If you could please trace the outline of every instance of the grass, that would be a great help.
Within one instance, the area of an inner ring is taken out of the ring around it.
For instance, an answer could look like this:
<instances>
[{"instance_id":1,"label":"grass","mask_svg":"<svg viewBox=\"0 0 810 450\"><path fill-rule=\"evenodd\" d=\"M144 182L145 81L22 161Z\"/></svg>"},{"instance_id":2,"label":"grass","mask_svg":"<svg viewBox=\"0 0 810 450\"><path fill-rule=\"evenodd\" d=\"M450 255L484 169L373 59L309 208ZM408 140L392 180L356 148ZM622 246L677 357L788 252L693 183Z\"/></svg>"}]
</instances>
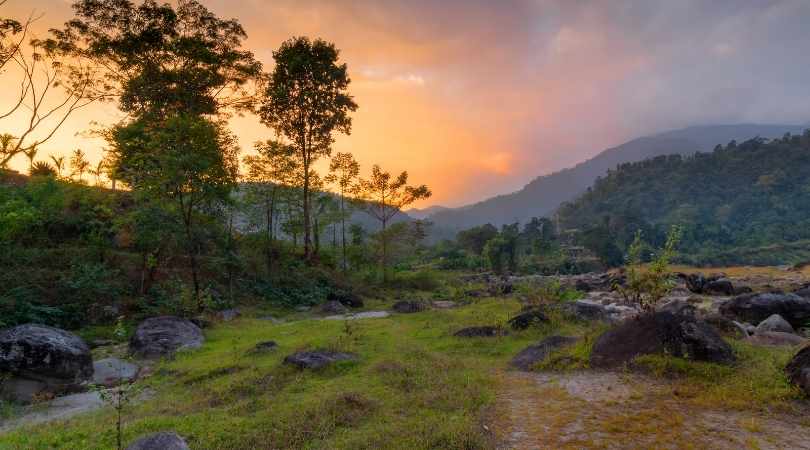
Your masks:
<instances>
[{"instance_id":1,"label":"grass","mask_svg":"<svg viewBox=\"0 0 810 450\"><path fill-rule=\"evenodd\" d=\"M344 322L307 320L277 324L247 317L209 330L204 348L180 355L155 367L155 374L142 382L156 393L153 399L132 406L125 416L124 441L128 442L145 433L171 429L186 437L193 449L283 448L339 449L388 448L490 448L489 437L480 425L483 412L492 404L497 384L496 372L519 350L542 337L548 330L537 329L498 338L461 340L451 334L464 326L492 324L503 321L520 307L515 301L484 299L467 308L435 311L352 322L348 331ZM1 449L113 448L115 440L113 414L107 409L60 423L17 430L2 437ZM300 371L281 364L284 357L294 351L315 348L336 348L357 353L361 359L318 371ZM258 342L273 339L280 345L276 351L258 354L251 351Z\"/></svg>"}]
</instances>

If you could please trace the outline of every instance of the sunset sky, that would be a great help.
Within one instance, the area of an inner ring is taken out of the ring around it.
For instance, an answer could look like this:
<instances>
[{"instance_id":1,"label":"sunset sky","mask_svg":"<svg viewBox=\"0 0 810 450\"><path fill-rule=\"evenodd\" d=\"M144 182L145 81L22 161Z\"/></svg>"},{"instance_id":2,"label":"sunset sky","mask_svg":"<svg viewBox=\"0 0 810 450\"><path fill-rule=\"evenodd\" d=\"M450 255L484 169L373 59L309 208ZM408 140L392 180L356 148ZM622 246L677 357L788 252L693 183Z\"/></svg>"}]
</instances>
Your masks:
<instances>
[{"instance_id":1,"label":"sunset sky","mask_svg":"<svg viewBox=\"0 0 810 450\"><path fill-rule=\"evenodd\" d=\"M457 206L518 189L535 177L585 160L603 149L637 136L690 125L747 122L804 124L810 121L810 66L805 59L810 46L810 1L722 0L691 1L687 0L588 1L566 0L489 1L485 0L320 1L310 0L202 0L218 16L239 19L249 35L246 45L271 71L273 50L285 39L296 34L322 38L336 43L353 79L350 89L360 107L354 116L353 135L339 138L335 150L354 152L366 172L375 162L392 171L409 170L413 182L429 184L435 195L426 204ZM102 143L83 134L92 121L111 124L119 117L114 105L91 107L74 117L39 153L67 153L78 146L86 150L92 160L98 160ZM33 10L46 14L35 26L38 36L71 18L70 2L61 0L9 0L3 14L21 19ZM273 135L252 116L233 120L232 127L246 151L254 141ZM14 120L4 120L2 131L14 133ZM25 158L17 158L12 167L26 168ZM8 102L8 89L0 93L0 100Z\"/></svg>"}]
</instances>

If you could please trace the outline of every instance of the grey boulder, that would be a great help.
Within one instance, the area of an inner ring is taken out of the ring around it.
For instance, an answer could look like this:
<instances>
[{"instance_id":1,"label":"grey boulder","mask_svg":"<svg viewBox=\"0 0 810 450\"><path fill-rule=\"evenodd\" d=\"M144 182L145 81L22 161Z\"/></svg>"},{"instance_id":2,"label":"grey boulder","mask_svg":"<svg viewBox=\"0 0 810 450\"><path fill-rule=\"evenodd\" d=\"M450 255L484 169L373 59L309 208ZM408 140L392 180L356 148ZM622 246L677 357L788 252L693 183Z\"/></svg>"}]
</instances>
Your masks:
<instances>
[{"instance_id":1,"label":"grey boulder","mask_svg":"<svg viewBox=\"0 0 810 450\"><path fill-rule=\"evenodd\" d=\"M123 383L134 381L137 377L140 368L138 365L116 358L106 358L94 362L93 384L100 385L107 387L113 387Z\"/></svg>"},{"instance_id":2,"label":"grey boulder","mask_svg":"<svg viewBox=\"0 0 810 450\"><path fill-rule=\"evenodd\" d=\"M775 331L758 331L757 333L747 338L747 341L755 345L770 346L797 346L807 343L808 340L795 334Z\"/></svg>"},{"instance_id":3,"label":"grey boulder","mask_svg":"<svg viewBox=\"0 0 810 450\"><path fill-rule=\"evenodd\" d=\"M189 450L189 447L185 440L175 432L158 432L142 437L128 446L126 450Z\"/></svg>"},{"instance_id":4,"label":"grey boulder","mask_svg":"<svg viewBox=\"0 0 810 450\"><path fill-rule=\"evenodd\" d=\"M561 348L569 346L578 341L580 339L575 337L551 336L539 342L524 349L515 356L511 361L511 366L526 371L530 370L536 364L544 360L554 351Z\"/></svg>"},{"instance_id":5,"label":"grey boulder","mask_svg":"<svg viewBox=\"0 0 810 450\"><path fill-rule=\"evenodd\" d=\"M45 325L25 324L0 331L0 371L10 373L11 377L3 383L2 396L8 399L25 403L31 401L35 395L43 391L59 394L76 390L93 375L92 357L88 346L81 338L67 331Z\"/></svg>"},{"instance_id":6,"label":"grey boulder","mask_svg":"<svg viewBox=\"0 0 810 450\"><path fill-rule=\"evenodd\" d=\"M791 382L792 383L804 391L807 396L810 396L810 345L800 349L787 365L785 370L788 377Z\"/></svg>"},{"instance_id":7,"label":"grey boulder","mask_svg":"<svg viewBox=\"0 0 810 450\"><path fill-rule=\"evenodd\" d=\"M776 332L791 333L795 334L794 328L781 316L777 314L774 314L769 317L757 325L756 330L757 333L764 332Z\"/></svg>"},{"instance_id":8,"label":"grey boulder","mask_svg":"<svg viewBox=\"0 0 810 450\"><path fill-rule=\"evenodd\" d=\"M147 319L138 326L129 343L130 352L137 357L148 359L156 359L164 356L168 356L179 350L193 349L201 347L205 340L204 336L200 328L188 320L173 316L160 316Z\"/></svg>"},{"instance_id":9,"label":"grey boulder","mask_svg":"<svg viewBox=\"0 0 810 450\"><path fill-rule=\"evenodd\" d=\"M291 354L284 359L284 364L293 365L301 369L319 369L340 361L353 361L357 359L356 354L326 350L316 350L314 351L304 351Z\"/></svg>"},{"instance_id":10,"label":"grey boulder","mask_svg":"<svg viewBox=\"0 0 810 450\"><path fill-rule=\"evenodd\" d=\"M745 294L733 298L720 305L720 312L727 317L734 317L752 323L759 323L767 319L774 314L778 314L794 327L800 327L810 319L810 298L804 298L792 293L761 293L757 294Z\"/></svg>"}]
</instances>

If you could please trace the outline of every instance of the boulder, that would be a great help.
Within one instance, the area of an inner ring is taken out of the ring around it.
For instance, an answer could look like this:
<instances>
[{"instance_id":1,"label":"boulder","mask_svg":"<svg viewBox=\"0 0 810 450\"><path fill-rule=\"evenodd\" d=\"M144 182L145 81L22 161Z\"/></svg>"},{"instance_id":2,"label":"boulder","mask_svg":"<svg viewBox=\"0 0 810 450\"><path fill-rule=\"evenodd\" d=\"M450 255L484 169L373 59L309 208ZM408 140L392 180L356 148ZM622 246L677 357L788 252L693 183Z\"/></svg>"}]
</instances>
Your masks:
<instances>
[{"instance_id":1,"label":"boulder","mask_svg":"<svg viewBox=\"0 0 810 450\"><path fill-rule=\"evenodd\" d=\"M806 339L795 334L776 331L758 331L753 335L745 339L752 344L766 346L795 346L802 345L808 342Z\"/></svg>"},{"instance_id":2,"label":"boulder","mask_svg":"<svg viewBox=\"0 0 810 450\"><path fill-rule=\"evenodd\" d=\"M327 301L335 301L339 302L345 306L352 308L360 308L364 306L363 299L356 294L350 291L346 290L336 290L330 291L327 295Z\"/></svg>"},{"instance_id":3,"label":"boulder","mask_svg":"<svg viewBox=\"0 0 810 450\"><path fill-rule=\"evenodd\" d=\"M579 340L579 338L573 337L555 336L551 336L539 342L524 349L515 356L511 361L511 366L525 371L529 370L538 363L542 361L555 350L571 345Z\"/></svg>"},{"instance_id":4,"label":"boulder","mask_svg":"<svg viewBox=\"0 0 810 450\"><path fill-rule=\"evenodd\" d=\"M263 341L256 344L254 348L254 352L260 352L258 353L266 352L274 350L278 347L275 341L269 340L271 341Z\"/></svg>"},{"instance_id":5,"label":"boulder","mask_svg":"<svg viewBox=\"0 0 810 450\"><path fill-rule=\"evenodd\" d=\"M323 304L320 309L322 313L331 314L344 314L348 311L347 307L338 301L332 300Z\"/></svg>"},{"instance_id":6,"label":"boulder","mask_svg":"<svg viewBox=\"0 0 810 450\"><path fill-rule=\"evenodd\" d=\"M517 315L508 320L509 325L516 330L523 330L528 328L533 325L549 322L549 320L544 312L538 308L532 308L523 311Z\"/></svg>"},{"instance_id":7,"label":"boulder","mask_svg":"<svg viewBox=\"0 0 810 450\"><path fill-rule=\"evenodd\" d=\"M189 447L185 440L175 432L158 432L140 438L128 446L126 450L189 450Z\"/></svg>"},{"instance_id":8,"label":"boulder","mask_svg":"<svg viewBox=\"0 0 810 450\"><path fill-rule=\"evenodd\" d=\"M303 351L294 353L288 356L284 360L285 364L293 365L301 369L319 369L327 366L339 361L353 361L357 360L357 356L353 353L349 353L326 350L316 350L314 351Z\"/></svg>"},{"instance_id":9,"label":"boulder","mask_svg":"<svg viewBox=\"0 0 810 450\"><path fill-rule=\"evenodd\" d=\"M123 383L134 381L138 374L140 367L132 363L116 358L106 358L94 362L93 384L109 387L113 387Z\"/></svg>"},{"instance_id":10,"label":"boulder","mask_svg":"<svg viewBox=\"0 0 810 450\"><path fill-rule=\"evenodd\" d=\"M762 332L779 332L796 334L794 328L783 318L779 314L774 314L769 317L757 325L756 332L758 334Z\"/></svg>"},{"instance_id":11,"label":"boulder","mask_svg":"<svg viewBox=\"0 0 810 450\"><path fill-rule=\"evenodd\" d=\"M721 333L738 334L746 338L749 334L746 328L742 326L739 322L734 321L718 313L710 313L703 316L702 319Z\"/></svg>"},{"instance_id":12,"label":"boulder","mask_svg":"<svg viewBox=\"0 0 810 450\"><path fill-rule=\"evenodd\" d=\"M220 321L226 322L231 321L235 319L241 315L241 312L237 309L226 309L224 310L220 310L215 313L215 318Z\"/></svg>"},{"instance_id":13,"label":"boulder","mask_svg":"<svg viewBox=\"0 0 810 450\"><path fill-rule=\"evenodd\" d=\"M807 396L810 396L810 346L806 346L797 352L797 353L786 366L786 373L790 381L795 385L804 391Z\"/></svg>"},{"instance_id":14,"label":"boulder","mask_svg":"<svg viewBox=\"0 0 810 450\"><path fill-rule=\"evenodd\" d=\"M735 289L732 283L729 279L725 278L720 278L718 279L710 280L706 282L703 286L703 294L714 296L730 296L735 295Z\"/></svg>"},{"instance_id":15,"label":"boulder","mask_svg":"<svg viewBox=\"0 0 810 450\"><path fill-rule=\"evenodd\" d=\"M726 316L757 324L767 319L774 314L778 314L794 327L800 327L810 319L810 298L804 298L792 293L754 293L737 296L720 305L720 312Z\"/></svg>"},{"instance_id":16,"label":"boulder","mask_svg":"<svg viewBox=\"0 0 810 450\"><path fill-rule=\"evenodd\" d=\"M579 300L565 304L565 308L575 319L584 321L597 320L603 320L607 318L607 314L603 305L594 302L583 300Z\"/></svg>"},{"instance_id":17,"label":"boulder","mask_svg":"<svg viewBox=\"0 0 810 450\"><path fill-rule=\"evenodd\" d=\"M420 301L411 301L403 300L395 303L392 307L393 310L398 313L413 313L420 312L426 309L424 303Z\"/></svg>"},{"instance_id":18,"label":"boulder","mask_svg":"<svg viewBox=\"0 0 810 450\"><path fill-rule=\"evenodd\" d=\"M458 305L456 302L452 301L433 301L432 304L433 308L438 309L451 309L457 307Z\"/></svg>"},{"instance_id":19,"label":"boulder","mask_svg":"<svg viewBox=\"0 0 810 450\"><path fill-rule=\"evenodd\" d=\"M706 280L702 273L694 273L690 274L679 274L680 277L684 279L686 286L688 290L694 293L699 294L703 293L703 289L705 284L706 284Z\"/></svg>"},{"instance_id":20,"label":"boulder","mask_svg":"<svg viewBox=\"0 0 810 450\"><path fill-rule=\"evenodd\" d=\"M476 326L464 328L454 333L454 336L459 337L490 337L503 336L507 334L506 331L499 327L493 326Z\"/></svg>"},{"instance_id":21,"label":"boulder","mask_svg":"<svg viewBox=\"0 0 810 450\"><path fill-rule=\"evenodd\" d=\"M803 286L794 292L795 294L805 298L810 298L810 286Z\"/></svg>"},{"instance_id":22,"label":"boulder","mask_svg":"<svg viewBox=\"0 0 810 450\"><path fill-rule=\"evenodd\" d=\"M154 359L170 355L179 350L193 349L201 347L205 339L200 327L185 319L173 316L160 316L147 319L138 326L130 340L129 347L131 353L139 358Z\"/></svg>"},{"instance_id":23,"label":"boulder","mask_svg":"<svg viewBox=\"0 0 810 450\"><path fill-rule=\"evenodd\" d=\"M675 298L663 304L657 308L658 311L670 313L677 316L684 316L695 317L696 315L697 308L686 300L679 298Z\"/></svg>"},{"instance_id":24,"label":"boulder","mask_svg":"<svg viewBox=\"0 0 810 450\"><path fill-rule=\"evenodd\" d=\"M735 360L732 349L708 323L686 316L680 316L667 312L657 312L652 314L646 314L626 321L601 335L595 342L590 360L591 366L597 368L615 368L632 362L635 357L642 355L667 353L675 356L695 360L727 364Z\"/></svg>"},{"instance_id":25,"label":"boulder","mask_svg":"<svg viewBox=\"0 0 810 450\"><path fill-rule=\"evenodd\" d=\"M81 338L67 331L45 325L25 324L0 331L0 371L11 373L11 378L3 384L3 396L19 402L29 402L39 392L61 393L77 389L79 385L88 380L93 374L92 358L89 347Z\"/></svg>"}]
</instances>

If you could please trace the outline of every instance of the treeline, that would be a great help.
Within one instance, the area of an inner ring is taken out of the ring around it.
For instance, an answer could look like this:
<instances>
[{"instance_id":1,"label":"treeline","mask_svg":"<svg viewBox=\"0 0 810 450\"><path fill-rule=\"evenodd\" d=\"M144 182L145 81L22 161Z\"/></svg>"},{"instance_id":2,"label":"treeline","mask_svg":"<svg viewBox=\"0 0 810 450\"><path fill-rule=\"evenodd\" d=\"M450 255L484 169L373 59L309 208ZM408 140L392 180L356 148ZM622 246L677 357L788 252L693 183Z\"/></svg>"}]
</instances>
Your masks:
<instances>
[{"instance_id":1,"label":"treeline","mask_svg":"<svg viewBox=\"0 0 810 450\"><path fill-rule=\"evenodd\" d=\"M557 217L562 229L576 236L576 240L590 249L609 265L619 265L637 230L641 230L645 240L653 246L661 246L671 225L680 225L683 233L678 249L680 261L696 264L778 264L795 263L810 256L807 252L796 251L810 236L810 130L801 135L786 135L780 139L768 140L757 138L742 143L732 142L724 146L718 145L712 153L697 153L691 156L670 155L621 165L596 181L593 187L575 201L561 206Z\"/></svg>"},{"instance_id":2,"label":"treeline","mask_svg":"<svg viewBox=\"0 0 810 450\"><path fill-rule=\"evenodd\" d=\"M36 160L38 146L43 142L9 134L2 136L2 167L17 156L29 158L30 179L4 172L0 195L0 240L4 278L0 298L4 324L38 318L43 322L116 314L123 298L135 300L135 308L175 309L189 314L234 303L238 297L267 298L291 304L314 303L351 288L335 272L342 271L386 281L394 264L401 261L402 246L418 246L426 234L422 223L393 223L402 208L432 194L425 185L409 185L407 172L392 174L375 165L367 178L360 176L360 166L349 153L331 153L335 135L351 132L351 114L358 107L349 93L350 77L334 43L293 36L273 52L274 67L268 74L242 43L247 36L236 19L219 19L196 0L180 0L176 5L108 0L79 0L73 4L75 17L45 38L24 43L27 24L3 28L1 50L16 58L25 58L24 45L30 46L34 61L50 61L61 82L48 84L84 105L94 102L114 102L126 118L110 127L94 130L108 142L105 157L95 166L79 151L73 155L68 176L64 159ZM270 138L255 145L254 153L244 157L227 123L230 116L252 112L268 127ZM346 219L359 208L380 224L377 233L351 226ZM109 179L112 191L86 187L85 172ZM319 174L315 163L329 157L329 172ZM23 88L38 80L23 76ZM24 90L20 102L31 101Z\"/></svg>"}]
</instances>

